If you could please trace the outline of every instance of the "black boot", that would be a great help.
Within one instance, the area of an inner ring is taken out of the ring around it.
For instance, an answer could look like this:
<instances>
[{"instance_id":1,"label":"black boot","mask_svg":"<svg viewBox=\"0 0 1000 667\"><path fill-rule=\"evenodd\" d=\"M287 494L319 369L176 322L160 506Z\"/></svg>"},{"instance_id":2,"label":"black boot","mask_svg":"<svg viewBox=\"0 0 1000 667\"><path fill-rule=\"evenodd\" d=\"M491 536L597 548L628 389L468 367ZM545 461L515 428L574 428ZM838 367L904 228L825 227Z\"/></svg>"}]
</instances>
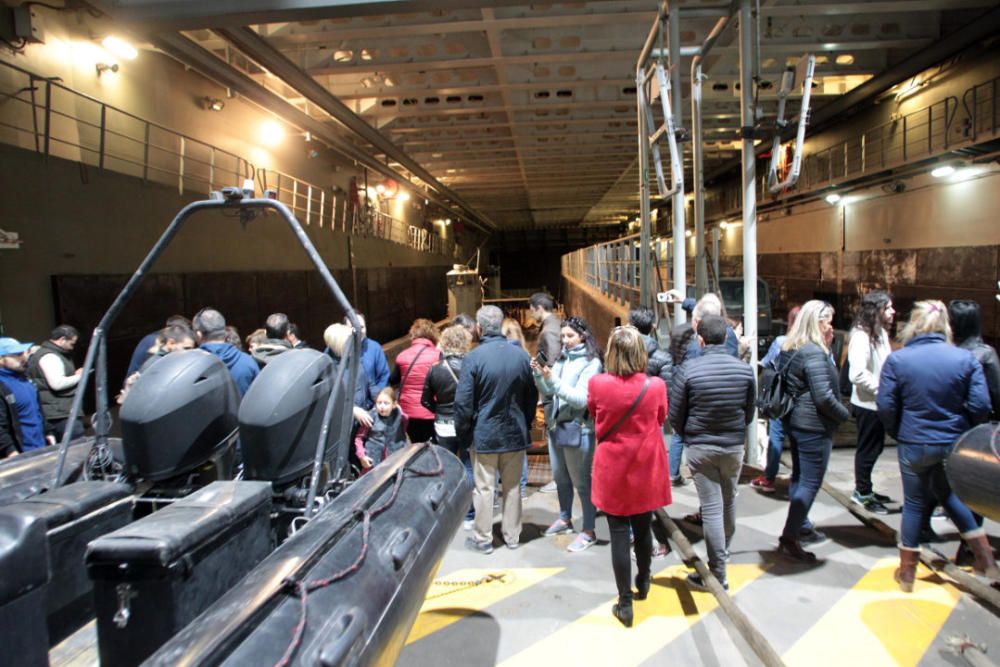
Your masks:
<instances>
[{"instance_id":1,"label":"black boot","mask_svg":"<svg viewBox=\"0 0 1000 667\"><path fill-rule=\"evenodd\" d=\"M612 611L613 615L626 627L632 627L633 623L633 616L632 597L631 593L624 596L619 596L618 602L613 606Z\"/></svg>"},{"instance_id":2,"label":"black boot","mask_svg":"<svg viewBox=\"0 0 1000 667\"><path fill-rule=\"evenodd\" d=\"M635 584L636 586L636 591L634 595L634 600L646 600L651 584L651 578L648 573L644 576L640 574L636 576Z\"/></svg>"}]
</instances>

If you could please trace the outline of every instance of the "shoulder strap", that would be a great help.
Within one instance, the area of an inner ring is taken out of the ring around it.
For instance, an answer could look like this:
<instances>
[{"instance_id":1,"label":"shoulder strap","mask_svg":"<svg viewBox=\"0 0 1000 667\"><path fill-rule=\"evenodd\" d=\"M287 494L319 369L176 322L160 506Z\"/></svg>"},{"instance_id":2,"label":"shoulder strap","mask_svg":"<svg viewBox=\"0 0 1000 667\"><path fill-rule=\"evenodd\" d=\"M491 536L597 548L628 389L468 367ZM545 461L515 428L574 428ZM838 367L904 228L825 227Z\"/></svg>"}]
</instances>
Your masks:
<instances>
[{"instance_id":1,"label":"shoulder strap","mask_svg":"<svg viewBox=\"0 0 1000 667\"><path fill-rule=\"evenodd\" d=\"M603 435L597 438L597 443L606 440L611 437L624 422L637 406L646 392L650 381L648 375L645 380L642 388L638 395L628 409L616 423L612 426L610 430Z\"/></svg>"},{"instance_id":2,"label":"shoulder strap","mask_svg":"<svg viewBox=\"0 0 1000 667\"><path fill-rule=\"evenodd\" d=\"M416 354L413 359L410 363L405 374L403 376L400 383L400 394L401 394L406 381L409 375L412 371L415 366L417 361L422 354L427 348L427 347L422 346L420 350Z\"/></svg>"},{"instance_id":3,"label":"shoulder strap","mask_svg":"<svg viewBox=\"0 0 1000 667\"><path fill-rule=\"evenodd\" d=\"M458 382L459 384L459 379L453 370L448 363L447 358L440 360L439 365L444 366L455 382L457 386Z\"/></svg>"}]
</instances>

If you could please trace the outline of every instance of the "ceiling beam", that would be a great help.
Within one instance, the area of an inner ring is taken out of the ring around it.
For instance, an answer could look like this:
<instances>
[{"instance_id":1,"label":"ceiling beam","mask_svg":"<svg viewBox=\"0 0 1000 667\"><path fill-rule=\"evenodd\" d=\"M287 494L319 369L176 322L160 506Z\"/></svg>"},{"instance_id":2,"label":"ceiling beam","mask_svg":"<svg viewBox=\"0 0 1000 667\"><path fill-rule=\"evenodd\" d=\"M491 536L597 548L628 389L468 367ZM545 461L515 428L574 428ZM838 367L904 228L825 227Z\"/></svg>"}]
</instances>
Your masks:
<instances>
[{"instance_id":1,"label":"ceiling beam","mask_svg":"<svg viewBox=\"0 0 1000 667\"><path fill-rule=\"evenodd\" d=\"M511 102L508 90L504 86L508 83L506 69L497 65L496 70L496 80L501 87L500 91L503 107L512 136L515 150L515 157L522 180L527 185L528 179L526 169L518 151L517 130L509 125L515 120L514 116L515 112ZM502 54L502 46L498 30L492 27L487 27L486 34L491 56L495 58ZM483 8L481 11L484 22L488 24L496 19L492 8ZM534 219L532 214L532 223Z\"/></svg>"},{"instance_id":2,"label":"ceiling beam","mask_svg":"<svg viewBox=\"0 0 1000 667\"><path fill-rule=\"evenodd\" d=\"M623 127L636 125L635 119L626 119L614 117L600 117L598 118L576 119L549 119L532 121L518 120L511 125L519 127L538 126L553 126L557 128L564 125L584 125L607 124L613 123ZM394 134L402 134L423 133L433 129L481 129L498 127L496 122L468 122L466 123L450 123L432 127L428 126L395 127L387 128L387 132Z\"/></svg>"},{"instance_id":3,"label":"ceiling beam","mask_svg":"<svg viewBox=\"0 0 1000 667\"><path fill-rule=\"evenodd\" d=\"M249 28L219 29L219 34L247 56L265 68L322 109L356 135L402 165L410 172L453 201L460 207L487 232L494 231L495 224L438 181L417 162L392 143L390 139L368 124L277 50L270 46L265 39Z\"/></svg>"},{"instance_id":4,"label":"ceiling beam","mask_svg":"<svg viewBox=\"0 0 1000 667\"><path fill-rule=\"evenodd\" d=\"M309 67L307 71L311 76L364 74L375 72L386 74L414 71L428 71L501 67L505 66L620 61L633 61L637 56L631 48L619 50L583 51L555 53L542 52L520 55L398 61L391 62L367 61ZM897 49L916 49L926 46L934 40L927 38L884 40L830 41L801 40L790 42L765 41L762 45L762 58L772 54L787 53L853 51ZM738 55L738 46L718 46L712 52L713 56Z\"/></svg>"},{"instance_id":5,"label":"ceiling beam","mask_svg":"<svg viewBox=\"0 0 1000 667\"><path fill-rule=\"evenodd\" d=\"M177 0L94 0L93 4L122 21L159 30L190 30L206 28L229 27L296 21L310 21L339 18L452 10L524 5L523 0L280 0Z\"/></svg>"},{"instance_id":6,"label":"ceiling beam","mask_svg":"<svg viewBox=\"0 0 1000 667\"><path fill-rule=\"evenodd\" d=\"M394 37L435 36L449 34L486 31L485 21L479 20L446 20L423 23L401 23L388 16L381 24L343 27L326 25L318 30L291 33L287 31L273 37L280 48L306 44L338 44L346 40L382 38L391 33ZM779 6L762 4L761 11L764 16L784 17L801 16L843 16L879 14L897 14L990 7L995 0L896 0L891 2L862 2L816 5L789 5ZM626 11L616 12L592 12L575 14L571 13L546 16L526 16L495 19L493 26L496 30L523 30L630 24L648 26L656 16L656 11ZM728 9L724 3L714 8L681 8L682 16L718 17ZM691 9L701 9L696 15Z\"/></svg>"}]
</instances>

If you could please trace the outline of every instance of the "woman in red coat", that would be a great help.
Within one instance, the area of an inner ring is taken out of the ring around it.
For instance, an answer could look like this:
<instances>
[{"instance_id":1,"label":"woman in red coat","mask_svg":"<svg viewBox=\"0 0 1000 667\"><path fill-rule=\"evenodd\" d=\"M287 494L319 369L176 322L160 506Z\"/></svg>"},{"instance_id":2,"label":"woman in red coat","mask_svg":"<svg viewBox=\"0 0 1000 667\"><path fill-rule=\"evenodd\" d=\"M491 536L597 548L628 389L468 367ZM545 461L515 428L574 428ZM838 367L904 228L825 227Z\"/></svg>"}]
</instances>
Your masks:
<instances>
[{"instance_id":1,"label":"woman in red coat","mask_svg":"<svg viewBox=\"0 0 1000 667\"><path fill-rule=\"evenodd\" d=\"M429 371L441 358L441 352L435 347L440 336L433 322L427 319L419 318L413 322L409 332L411 345L396 356L394 369L388 382L397 387L400 408L409 418L407 434L412 442L430 442L434 434L434 414L422 406L421 401L425 379Z\"/></svg>"},{"instance_id":2,"label":"woman in red coat","mask_svg":"<svg viewBox=\"0 0 1000 667\"><path fill-rule=\"evenodd\" d=\"M633 619L632 601L646 599L650 585L652 511L671 503L668 461L662 438L662 427L667 415L667 397L665 384L659 378L646 376L647 353L644 342L637 328L627 326L614 329L607 344L606 372L592 378L589 383L588 408L594 419L597 444L593 465L591 494L594 505L606 513L610 531L612 564L618 591L618 601L612 612L624 626L631 627ZM637 566L636 593L631 589L631 564L629 555L630 529L633 536Z\"/></svg>"}]
</instances>

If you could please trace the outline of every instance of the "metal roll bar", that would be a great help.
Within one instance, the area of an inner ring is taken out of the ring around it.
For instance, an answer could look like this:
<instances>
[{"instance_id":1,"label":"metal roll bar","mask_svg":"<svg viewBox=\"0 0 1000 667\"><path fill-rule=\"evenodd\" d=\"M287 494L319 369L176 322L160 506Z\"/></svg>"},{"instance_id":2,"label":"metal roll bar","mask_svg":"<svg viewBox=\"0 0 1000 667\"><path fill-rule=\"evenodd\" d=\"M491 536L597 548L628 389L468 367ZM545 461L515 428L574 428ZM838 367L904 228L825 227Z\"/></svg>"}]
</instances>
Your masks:
<instances>
[{"instance_id":1,"label":"metal roll bar","mask_svg":"<svg viewBox=\"0 0 1000 667\"><path fill-rule=\"evenodd\" d=\"M64 484L63 475L73 424L80 414L88 380L96 365L96 390L95 449L106 449L109 429L107 383L107 332L125 305L134 295L138 287L190 216L200 211L215 210L239 213L241 220L251 221L260 211L273 210L284 220L343 310L354 331L348 353L344 355L337 377L338 384L346 371L351 391L356 384L361 354L360 323L354 310L302 227L288 208L281 202L268 198L254 198L252 188L244 190L232 186L220 192L211 192L210 199L189 203L175 216L95 327L86 355L79 384L61 440L59 456L53 481L53 488ZM317 464L313 470L306 513L307 518L311 516L331 421L334 413L337 383L327 404L317 448ZM340 444L332 472L338 479L345 467L347 459L346 444L350 433L351 419L344 418L341 425ZM353 405L345 402L345 417L352 412Z\"/></svg>"}]
</instances>

